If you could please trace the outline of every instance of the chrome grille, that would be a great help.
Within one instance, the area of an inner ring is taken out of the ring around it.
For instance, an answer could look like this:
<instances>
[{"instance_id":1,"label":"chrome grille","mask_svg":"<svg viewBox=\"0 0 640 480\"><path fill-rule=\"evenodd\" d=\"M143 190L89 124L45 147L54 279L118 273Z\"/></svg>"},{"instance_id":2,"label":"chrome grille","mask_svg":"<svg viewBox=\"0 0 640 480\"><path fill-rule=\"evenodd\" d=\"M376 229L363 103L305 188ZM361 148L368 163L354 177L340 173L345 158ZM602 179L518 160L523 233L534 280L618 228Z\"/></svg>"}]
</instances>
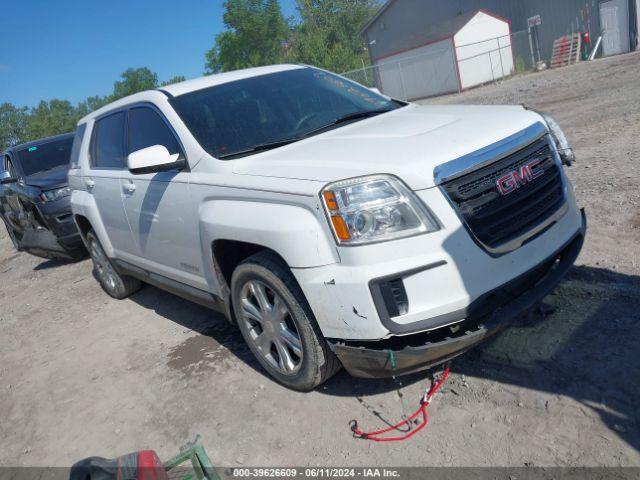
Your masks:
<instances>
[{"instance_id":1,"label":"chrome grille","mask_svg":"<svg viewBox=\"0 0 640 480\"><path fill-rule=\"evenodd\" d=\"M524 235L558 212L564 203L564 188L561 170L553 154L547 134L516 152L464 175L442 183L442 187L469 229L479 242L489 249L494 249ZM507 195L501 195L497 187L496 181L509 172L516 171L535 159L539 159L540 163L536 168L544 170L542 175Z\"/></svg>"}]
</instances>

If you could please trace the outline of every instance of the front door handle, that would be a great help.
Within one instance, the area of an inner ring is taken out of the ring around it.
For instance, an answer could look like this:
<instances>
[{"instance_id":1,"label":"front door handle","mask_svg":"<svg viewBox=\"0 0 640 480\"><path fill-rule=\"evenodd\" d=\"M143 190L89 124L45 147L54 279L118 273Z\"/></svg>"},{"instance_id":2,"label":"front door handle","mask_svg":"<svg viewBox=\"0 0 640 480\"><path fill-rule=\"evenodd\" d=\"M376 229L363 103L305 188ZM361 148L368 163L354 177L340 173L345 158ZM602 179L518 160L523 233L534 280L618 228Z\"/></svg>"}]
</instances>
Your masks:
<instances>
[{"instance_id":1,"label":"front door handle","mask_svg":"<svg viewBox=\"0 0 640 480\"><path fill-rule=\"evenodd\" d=\"M125 193L129 194L133 194L134 193L136 189L136 185L132 183L128 183L123 185L123 189Z\"/></svg>"},{"instance_id":2,"label":"front door handle","mask_svg":"<svg viewBox=\"0 0 640 480\"><path fill-rule=\"evenodd\" d=\"M85 182L85 184L88 190L92 190L94 188L95 184L95 182L94 181L90 179L86 179Z\"/></svg>"}]
</instances>

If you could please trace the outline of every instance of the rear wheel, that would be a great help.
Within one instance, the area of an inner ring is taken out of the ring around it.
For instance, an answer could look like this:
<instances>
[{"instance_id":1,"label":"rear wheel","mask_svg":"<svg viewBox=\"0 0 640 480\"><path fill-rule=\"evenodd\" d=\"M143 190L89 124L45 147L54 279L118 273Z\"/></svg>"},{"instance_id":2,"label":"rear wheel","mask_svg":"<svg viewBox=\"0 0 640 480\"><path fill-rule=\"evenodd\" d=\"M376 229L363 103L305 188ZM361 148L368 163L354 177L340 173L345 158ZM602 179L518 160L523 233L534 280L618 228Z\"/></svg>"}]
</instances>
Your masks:
<instances>
[{"instance_id":1,"label":"rear wheel","mask_svg":"<svg viewBox=\"0 0 640 480\"><path fill-rule=\"evenodd\" d=\"M231 285L232 300L239 327L246 342L257 359L270 375L283 385L296 390L306 391L311 390L331 377L340 367L340 363L328 346L320 330L301 290L286 264L277 256L269 252L261 252L250 257L239 265L233 273Z\"/></svg>"},{"instance_id":2,"label":"rear wheel","mask_svg":"<svg viewBox=\"0 0 640 480\"><path fill-rule=\"evenodd\" d=\"M94 275L106 293L117 299L123 299L138 291L141 287L141 283L139 280L129 276L119 274L110 261L95 234L93 230L87 232L86 239L87 247L94 266L93 271Z\"/></svg>"}]
</instances>

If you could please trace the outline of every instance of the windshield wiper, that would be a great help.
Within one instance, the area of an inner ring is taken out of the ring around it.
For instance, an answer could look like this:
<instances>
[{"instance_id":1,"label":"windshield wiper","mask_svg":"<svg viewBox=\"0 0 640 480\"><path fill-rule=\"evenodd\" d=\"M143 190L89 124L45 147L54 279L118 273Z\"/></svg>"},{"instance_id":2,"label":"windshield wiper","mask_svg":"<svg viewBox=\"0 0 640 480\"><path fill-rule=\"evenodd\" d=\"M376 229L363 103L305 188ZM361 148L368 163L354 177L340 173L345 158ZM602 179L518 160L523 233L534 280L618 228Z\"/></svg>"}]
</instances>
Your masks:
<instances>
[{"instance_id":1,"label":"windshield wiper","mask_svg":"<svg viewBox=\"0 0 640 480\"><path fill-rule=\"evenodd\" d=\"M287 145L332 128L343 123L350 121L386 113L393 109L377 109L379 110L358 111L336 118L330 123L315 129L309 131L299 136L283 140L259 144L247 149L217 156L218 159L228 159L246 156L251 154L276 148Z\"/></svg>"},{"instance_id":2,"label":"windshield wiper","mask_svg":"<svg viewBox=\"0 0 640 480\"><path fill-rule=\"evenodd\" d=\"M347 122L354 120L362 119L378 115L392 111L394 109L379 109L375 110L372 110L353 112L337 118L328 124L325 125L306 132L302 137L306 137L317 134L321 133L334 127Z\"/></svg>"},{"instance_id":3,"label":"windshield wiper","mask_svg":"<svg viewBox=\"0 0 640 480\"><path fill-rule=\"evenodd\" d=\"M390 112L393 109L379 109L375 110L372 110L355 112L345 115L334 120L331 124L336 125L348 121L357 119L364 118Z\"/></svg>"},{"instance_id":4,"label":"windshield wiper","mask_svg":"<svg viewBox=\"0 0 640 480\"><path fill-rule=\"evenodd\" d=\"M260 144L259 144L247 149L234 152L217 156L218 159L225 159L239 157L262 151L264 151L280 147L297 141L303 137L295 137L293 138Z\"/></svg>"}]
</instances>

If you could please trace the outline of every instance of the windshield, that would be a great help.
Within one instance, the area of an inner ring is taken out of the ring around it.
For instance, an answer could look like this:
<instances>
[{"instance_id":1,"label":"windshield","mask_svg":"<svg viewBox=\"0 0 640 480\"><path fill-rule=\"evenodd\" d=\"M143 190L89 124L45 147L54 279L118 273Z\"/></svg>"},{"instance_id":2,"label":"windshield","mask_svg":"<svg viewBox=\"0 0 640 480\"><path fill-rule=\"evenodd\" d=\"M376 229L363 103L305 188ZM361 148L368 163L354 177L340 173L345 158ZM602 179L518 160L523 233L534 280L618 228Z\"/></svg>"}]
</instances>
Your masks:
<instances>
[{"instance_id":1,"label":"windshield","mask_svg":"<svg viewBox=\"0 0 640 480\"><path fill-rule=\"evenodd\" d=\"M221 158L253 153L303 138L343 124L347 121L354 121L367 117L366 113L375 114L398 108L404 104L386 98L364 87L323 71L311 68L300 68L222 84L179 96L171 100L172 105L202 147L214 157Z\"/></svg>"},{"instance_id":2,"label":"windshield","mask_svg":"<svg viewBox=\"0 0 640 480\"><path fill-rule=\"evenodd\" d=\"M56 167L69 164L71 148L73 141L73 137L67 137L67 138L25 148L17 151L17 155L22 167L25 176L29 176L42 171L50 170Z\"/></svg>"}]
</instances>

